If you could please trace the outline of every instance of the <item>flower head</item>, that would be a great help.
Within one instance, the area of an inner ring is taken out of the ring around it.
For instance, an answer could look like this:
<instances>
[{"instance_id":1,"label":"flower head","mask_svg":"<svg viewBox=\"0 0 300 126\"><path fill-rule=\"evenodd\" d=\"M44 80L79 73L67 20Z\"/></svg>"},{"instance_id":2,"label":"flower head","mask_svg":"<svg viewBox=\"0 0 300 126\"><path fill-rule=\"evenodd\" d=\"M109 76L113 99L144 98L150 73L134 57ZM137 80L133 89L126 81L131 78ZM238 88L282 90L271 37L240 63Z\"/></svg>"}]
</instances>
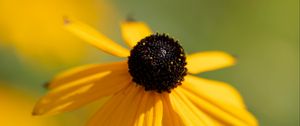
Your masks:
<instances>
[{"instance_id":1,"label":"flower head","mask_svg":"<svg viewBox=\"0 0 300 126\"><path fill-rule=\"evenodd\" d=\"M253 126L257 125L256 119L248 112L240 95L235 89L225 83L201 78L191 75L234 65L235 61L233 57L226 53L218 51L213 51L201 52L185 56L184 51L178 41L164 34L154 33L142 22L125 21L121 25L122 35L125 41L133 49L130 51L124 48L87 25L76 21L67 21L66 29L77 35L91 44L103 51L118 57L125 58L129 57L127 61L113 63L88 65L76 68L59 75L49 83L50 92L38 102L33 112L36 115L65 112L75 109L106 96L112 96L103 107L94 115L88 123L89 126L97 126L101 125L110 126L121 125L130 126L134 125L139 126L149 125L158 126L217 126L222 125Z\"/></svg>"},{"instance_id":2,"label":"flower head","mask_svg":"<svg viewBox=\"0 0 300 126\"><path fill-rule=\"evenodd\" d=\"M156 91L160 93L164 91L171 92L171 90L181 84L181 82L187 73L186 64L186 60L184 51L177 41L164 34L153 34L141 40L131 51L130 55L128 59L128 67L130 75L133 77L133 82L144 87L146 91Z\"/></svg>"}]
</instances>

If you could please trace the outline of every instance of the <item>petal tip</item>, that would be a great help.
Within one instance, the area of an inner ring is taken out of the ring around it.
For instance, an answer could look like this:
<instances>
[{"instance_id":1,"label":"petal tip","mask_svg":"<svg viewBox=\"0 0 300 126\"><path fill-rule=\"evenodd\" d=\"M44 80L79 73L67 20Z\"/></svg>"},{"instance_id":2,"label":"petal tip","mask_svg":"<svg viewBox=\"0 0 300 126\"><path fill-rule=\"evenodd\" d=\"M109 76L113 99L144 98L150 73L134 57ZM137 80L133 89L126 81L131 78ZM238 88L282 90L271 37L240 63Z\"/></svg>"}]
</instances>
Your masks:
<instances>
[{"instance_id":1,"label":"petal tip","mask_svg":"<svg viewBox=\"0 0 300 126\"><path fill-rule=\"evenodd\" d=\"M32 114L31 112L32 116L39 116L44 114L44 113L40 111L37 107L35 107L32 112Z\"/></svg>"},{"instance_id":2,"label":"petal tip","mask_svg":"<svg viewBox=\"0 0 300 126\"><path fill-rule=\"evenodd\" d=\"M231 59L232 65L238 64L237 63L238 55L226 53L227 52L222 52L227 55L228 55L229 59Z\"/></svg>"},{"instance_id":3,"label":"petal tip","mask_svg":"<svg viewBox=\"0 0 300 126\"><path fill-rule=\"evenodd\" d=\"M137 22L136 18L134 18L134 16L132 14L128 14L124 22Z\"/></svg>"},{"instance_id":4,"label":"petal tip","mask_svg":"<svg viewBox=\"0 0 300 126\"><path fill-rule=\"evenodd\" d=\"M64 25L67 25L71 23L71 21L67 16L63 16L63 21Z\"/></svg>"},{"instance_id":5,"label":"petal tip","mask_svg":"<svg viewBox=\"0 0 300 126\"><path fill-rule=\"evenodd\" d=\"M50 81L48 81L44 83L43 86L45 89L51 89L51 88L50 84L51 85Z\"/></svg>"},{"instance_id":6,"label":"petal tip","mask_svg":"<svg viewBox=\"0 0 300 126\"><path fill-rule=\"evenodd\" d=\"M32 116L36 116L41 115L35 111L33 111L32 114Z\"/></svg>"}]
</instances>

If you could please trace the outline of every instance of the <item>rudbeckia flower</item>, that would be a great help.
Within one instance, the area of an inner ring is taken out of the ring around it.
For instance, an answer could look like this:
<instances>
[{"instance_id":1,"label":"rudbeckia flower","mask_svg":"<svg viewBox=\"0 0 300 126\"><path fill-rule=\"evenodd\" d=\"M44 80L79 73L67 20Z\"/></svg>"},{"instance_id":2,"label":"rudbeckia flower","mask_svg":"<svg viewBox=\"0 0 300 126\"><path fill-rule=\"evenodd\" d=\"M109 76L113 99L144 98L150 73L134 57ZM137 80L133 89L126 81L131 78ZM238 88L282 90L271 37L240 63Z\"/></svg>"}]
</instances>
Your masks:
<instances>
[{"instance_id":1,"label":"rudbeckia flower","mask_svg":"<svg viewBox=\"0 0 300 126\"><path fill-rule=\"evenodd\" d=\"M103 51L117 57L124 58L124 61L112 63L87 65L76 68L65 72L55 77L49 84L50 92L37 103L33 112L34 115L38 115L59 113L76 109L82 106L102 98L106 96L110 96L109 100L105 103L99 111L91 117L87 124L89 126L192 126L219 126L223 125L238 126L254 126L258 125L255 118L248 112L240 94L232 87L225 83L221 82L197 77L191 74L196 74L231 66L235 64L235 59L230 55L224 52L216 51L199 52L186 56L182 47L178 41L165 34L153 33L144 22L126 21L121 24L121 31L125 42L131 47L131 51L121 46L89 26L80 22L66 20L66 29Z\"/></svg>"}]
</instances>

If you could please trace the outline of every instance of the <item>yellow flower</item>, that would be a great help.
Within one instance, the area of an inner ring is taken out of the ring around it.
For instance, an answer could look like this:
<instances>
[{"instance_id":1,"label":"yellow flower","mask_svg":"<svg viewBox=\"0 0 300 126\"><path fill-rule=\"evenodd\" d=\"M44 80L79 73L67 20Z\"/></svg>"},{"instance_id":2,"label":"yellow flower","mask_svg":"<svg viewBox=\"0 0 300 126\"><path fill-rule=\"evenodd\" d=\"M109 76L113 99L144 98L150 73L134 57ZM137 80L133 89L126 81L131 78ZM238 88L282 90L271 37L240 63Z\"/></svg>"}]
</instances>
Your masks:
<instances>
[{"instance_id":1,"label":"yellow flower","mask_svg":"<svg viewBox=\"0 0 300 126\"><path fill-rule=\"evenodd\" d=\"M34 101L27 97L22 93L16 91L10 88L2 86L1 87L2 83L0 81L0 115L1 113L0 124L2 126L58 126L57 122L52 119L47 118L36 118L29 114L32 109L32 104L34 104Z\"/></svg>"},{"instance_id":2,"label":"yellow flower","mask_svg":"<svg viewBox=\"0 0 300 126\"><path fill-rule=\"evenodd\" d=\"M85 47L82 43L67 32L62 28L63 24L61 21L64 16L71 16L76 18L83 19L94 24L99 24L100 18L102 23L107 25L109 21L105 12L110 12L111 16L114 12L110 6L110 5L102 0L97 1L91 0L15 0L0 0L0 43L4 43L14 48L17 53L23 61L31 63L37 63L49 67L78 62L83 57L86 52Z\"/></svg>"},{"instance_id":3,"label":"yellow flower","mask_svg":"<svg viewBox=\"0 0 300 126\"><path fill-rule=\"evenodd\" d=\"M225 83L201 78L191 75L231 66L235 64L235 59L230 55L224 52L216 51L201 52L189 55L185 57L184 51L177 41L164 34L153 34L146 24L140 22L126 21L121 24L121 29L124 40L132 49L130 51L124 48L87 25L76 21L66 21L66 29L77 35L91 44L103 51L118 57L124 58L128 57L128 61L117 62L113 63L88 65L76 68L58 75L54 80L49 83L50 92L37 103L33 112L34 115L50 114L63 112L73 110L106 96L111 96L104 106L91 118L87 125L90 126L130 126L134 125L139 126L216 126L224 125L245 126L254 126L258 125L255 118L248 112L240 95L234 88Z\"/></svg>"}]
</instances>

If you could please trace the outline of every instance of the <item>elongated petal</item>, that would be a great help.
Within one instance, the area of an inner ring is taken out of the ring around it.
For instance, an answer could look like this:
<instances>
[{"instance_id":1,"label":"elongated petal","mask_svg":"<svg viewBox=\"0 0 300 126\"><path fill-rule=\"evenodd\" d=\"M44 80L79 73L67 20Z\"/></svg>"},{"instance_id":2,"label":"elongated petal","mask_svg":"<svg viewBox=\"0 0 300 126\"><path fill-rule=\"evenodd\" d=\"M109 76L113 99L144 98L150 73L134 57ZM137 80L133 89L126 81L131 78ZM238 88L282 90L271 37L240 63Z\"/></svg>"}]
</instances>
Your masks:
<instances>
[{"instance_id":1,"label":"elongated petal","mask_svg":"<svg viewBox=\"0 0 300 126\"><path fill-rule=\"evenodd\" d=\"M162 95L164 111L162 112L164 112L163 121L163 125L166 126L181 126L188 125L184 122L187 121L180 117L181 116L177 113L179 112L174 109L176 109L174 105L173 105L174 103L171 104L171 100L169 100L174 98L170 98L170 94L165 93ZM185 119L187 119L186 117Z\"/></svg>"},{"instance_id":2,"label":"elongated petal","mask_svg":"<svg viewBox=\"0 0 300 126\"><path fill-rule=\"evenodd\" d=\"M236 61L235 61L234 57L224 52L216 51L210 51L206 52L201 52L192 54L187 56L187 66L188 72L195 74L199 73L204 72L210 71L222 68L227 67L234 65Z\"/></svg>"},{"instance_id":3,"label":"elongated petal","mask_svg":"<svg viewBox=\"0 0 300 126\"><path fill-rule=\"evenodd\" d=\"M146 104L148 100L148 98L151 96L147 93L143 93L142 99L140 104L139 102L139 107L137 109L136 117L135 117L136 119L134 125L135 126L143 126L145 121L144 122L145 115L145 111L147 111L147 104Z\"/></svg>"},{"instance_id":4,"label":"elongated petal","mask_svg":"<svg viewBox=\"0 0 300 126\"><path fill-rule=\"evenodd\" d=\"M97 31L91 27L83 23L76 21L72 21L66 20L65 27L66 29L92 45L98 48L107 53L117 56L121 57L125 57L129 56L129 50L126 49L121 46Z\"/></svg>"},{"instance_id":5,"label":"elongated petal","mask_svg":"<svg viewBox=\"0 0 300 126\"><path fill-rule=\"evenodd\" d=\"M145 103L146 105L145 111L141 113L143 113L145 114L144 119L144 124L139 126L162 126L162 125L163 107L161 97L157 96L160 95L155 92L146 92L149 96L147 102ZM137 114L140 115L140 113Z\"/></svg>"},{"instance_id":6,"label":"elongated petal","mask_svg":"<svg viewBox=\"0 0 300 126\"><path fill-rule=\"evenodd\" d=\"M161 94L153 93L154 97L152 104L154 107L153 121L153 126L161 126L163 125L162 121L163 115L163 106L162 99L160 95Z\"/></svg>"},{"instance_id":7,"label":"elongated petal","mask_svg":"<svg viewBox=\"0 0 300 126\"><path fill-rule=\"evenodd\" d=\"M182 107L186 107L187 111L190 111L191 115L191 118L195 118L192 120L196 120L195 123L198 126L214 126L219 125L219 123L201 110L196 107L186 96L182 93L181 88L178 88L178 89L174 91L174 95L179 104L181 104Z\"/></svg>"},{"instance_id":8,"label":"elongated petal","mask_svg":"<svg viewBox=\"0 0 300 126\"><path fill-rule=\"evenodd\" d=\"M125 87L131 82L131 78L127 71L128 70L121 69L121 70L106 68L106 70L103 69L96 73L71 81L71 80L61 85L54 88L44 97L39 100L34 109L33 113L34 115L49 114L53 114L73 110L96 100L102 97L111 95L119 91Z\"/></svg>"},{"instance_id":9,"label":"elongated petal","mask_svg":"<svg viewBox=\"0 0 300 126\"><path fill-rule=\"evenodd\" d=\"M242 98L238 92L237 91L237 90L230 86L230 85L223 82L216 81L212 80L205 79L190 75L188 75L185 77L185 81L183 83L182 88L184 88L184 89L194 93L212 102L217 102L224 103L241 108L245 108L245 105Z\"/></svg>"},{"instance_id":10,"label":"elongated petal","mask_svg":"<svg viewBox=\"0 0 300 126\"><path fill-rule=\"evenodd\" d=\"M87 126L103 126L101 125L110 126L114 126L118 125L127 126L160 126L162 121L162 103L159 97L154 94L144 91L144 89L139 86L136 86L132 84L132 86L129 86L127 89L120 92L115 95L96 113L89 122Z\"/></svg>"},{"instance_id":11,"label":"elongated petal","mask_svg":"<svg viewBox=\"0 0 300 126\"><path fill-rule=\"evenodd\" d=\"M182 120L184 124L184 125L193 126L213 126L214 123L213 122L211 119L197 108L194 106L190 104L192 103L186 102L189 100L184 100L187 98L182 98L182 97L177 94L179 93L174 92L173 91L171 95L170 93L170 100L173 110L178 113L178 114Z\"/></svg>"},{"instance_id":12,"label":"elongated petal","mask_svg":"<svg viewBox=\"0 0 300 126\"><path fill-rule=\"evenodd\" d=\"M52 81L47 84L47 88L51 89L68 84L70 86L69 82L70 83L74 83L77 84L86 83L86 81L91 80L89 81L94 81L98 79L100 79L95 75L108 71L127 71L127 65L126 61L122 61L122 62L109 63L105 64L93 64L81 66L63 72L55 77Z\"/></svg>"},{"instance_id":13,"label":"elongated petal","mask_svg":"<svg viewBox=\"0 0 300 126\"><path fill-rule=\"evenodd\" d=\"M128 46L133 47L142 39L151 34L152 34L152 32L151 30L145 23L141 22L130 21L126 21L121 23L121 28L122 36L124 40L128 45Z\"/></svg>"},{"instance_id":14,"label":"elongated petal","mask_svg":"<svg viewBox=\"0 0 300 126\"><path fill-rule=\"evenodd\" d=\"M220 121L221 124L229 125L248 126L256 126L257 124L256 119L252 115L252 114L248 112L242 102L240 97L236 91L232 88L221 83L216 83L215 81L211 81L190 76L187 76L185 81L181 87L179 87L180 92L181 92L199 109L203 111L216 120Z\"/></svg>"},{"instance_id":15,"label":"elongated petal","mask_svg":"<svg viewBox=\"0 0 300 126\"><path fill-rule=\"evenodd\" d=\"M104 105L89 121L87 126L100 126L104 125L105 121L107 124L108 119L112 116L111 113L117 108L124 98L128 95L128 91L130 91L132 90L132 86L128 86L127 89L125 89L112 96Z\"/></svg>"}]
</instances>

